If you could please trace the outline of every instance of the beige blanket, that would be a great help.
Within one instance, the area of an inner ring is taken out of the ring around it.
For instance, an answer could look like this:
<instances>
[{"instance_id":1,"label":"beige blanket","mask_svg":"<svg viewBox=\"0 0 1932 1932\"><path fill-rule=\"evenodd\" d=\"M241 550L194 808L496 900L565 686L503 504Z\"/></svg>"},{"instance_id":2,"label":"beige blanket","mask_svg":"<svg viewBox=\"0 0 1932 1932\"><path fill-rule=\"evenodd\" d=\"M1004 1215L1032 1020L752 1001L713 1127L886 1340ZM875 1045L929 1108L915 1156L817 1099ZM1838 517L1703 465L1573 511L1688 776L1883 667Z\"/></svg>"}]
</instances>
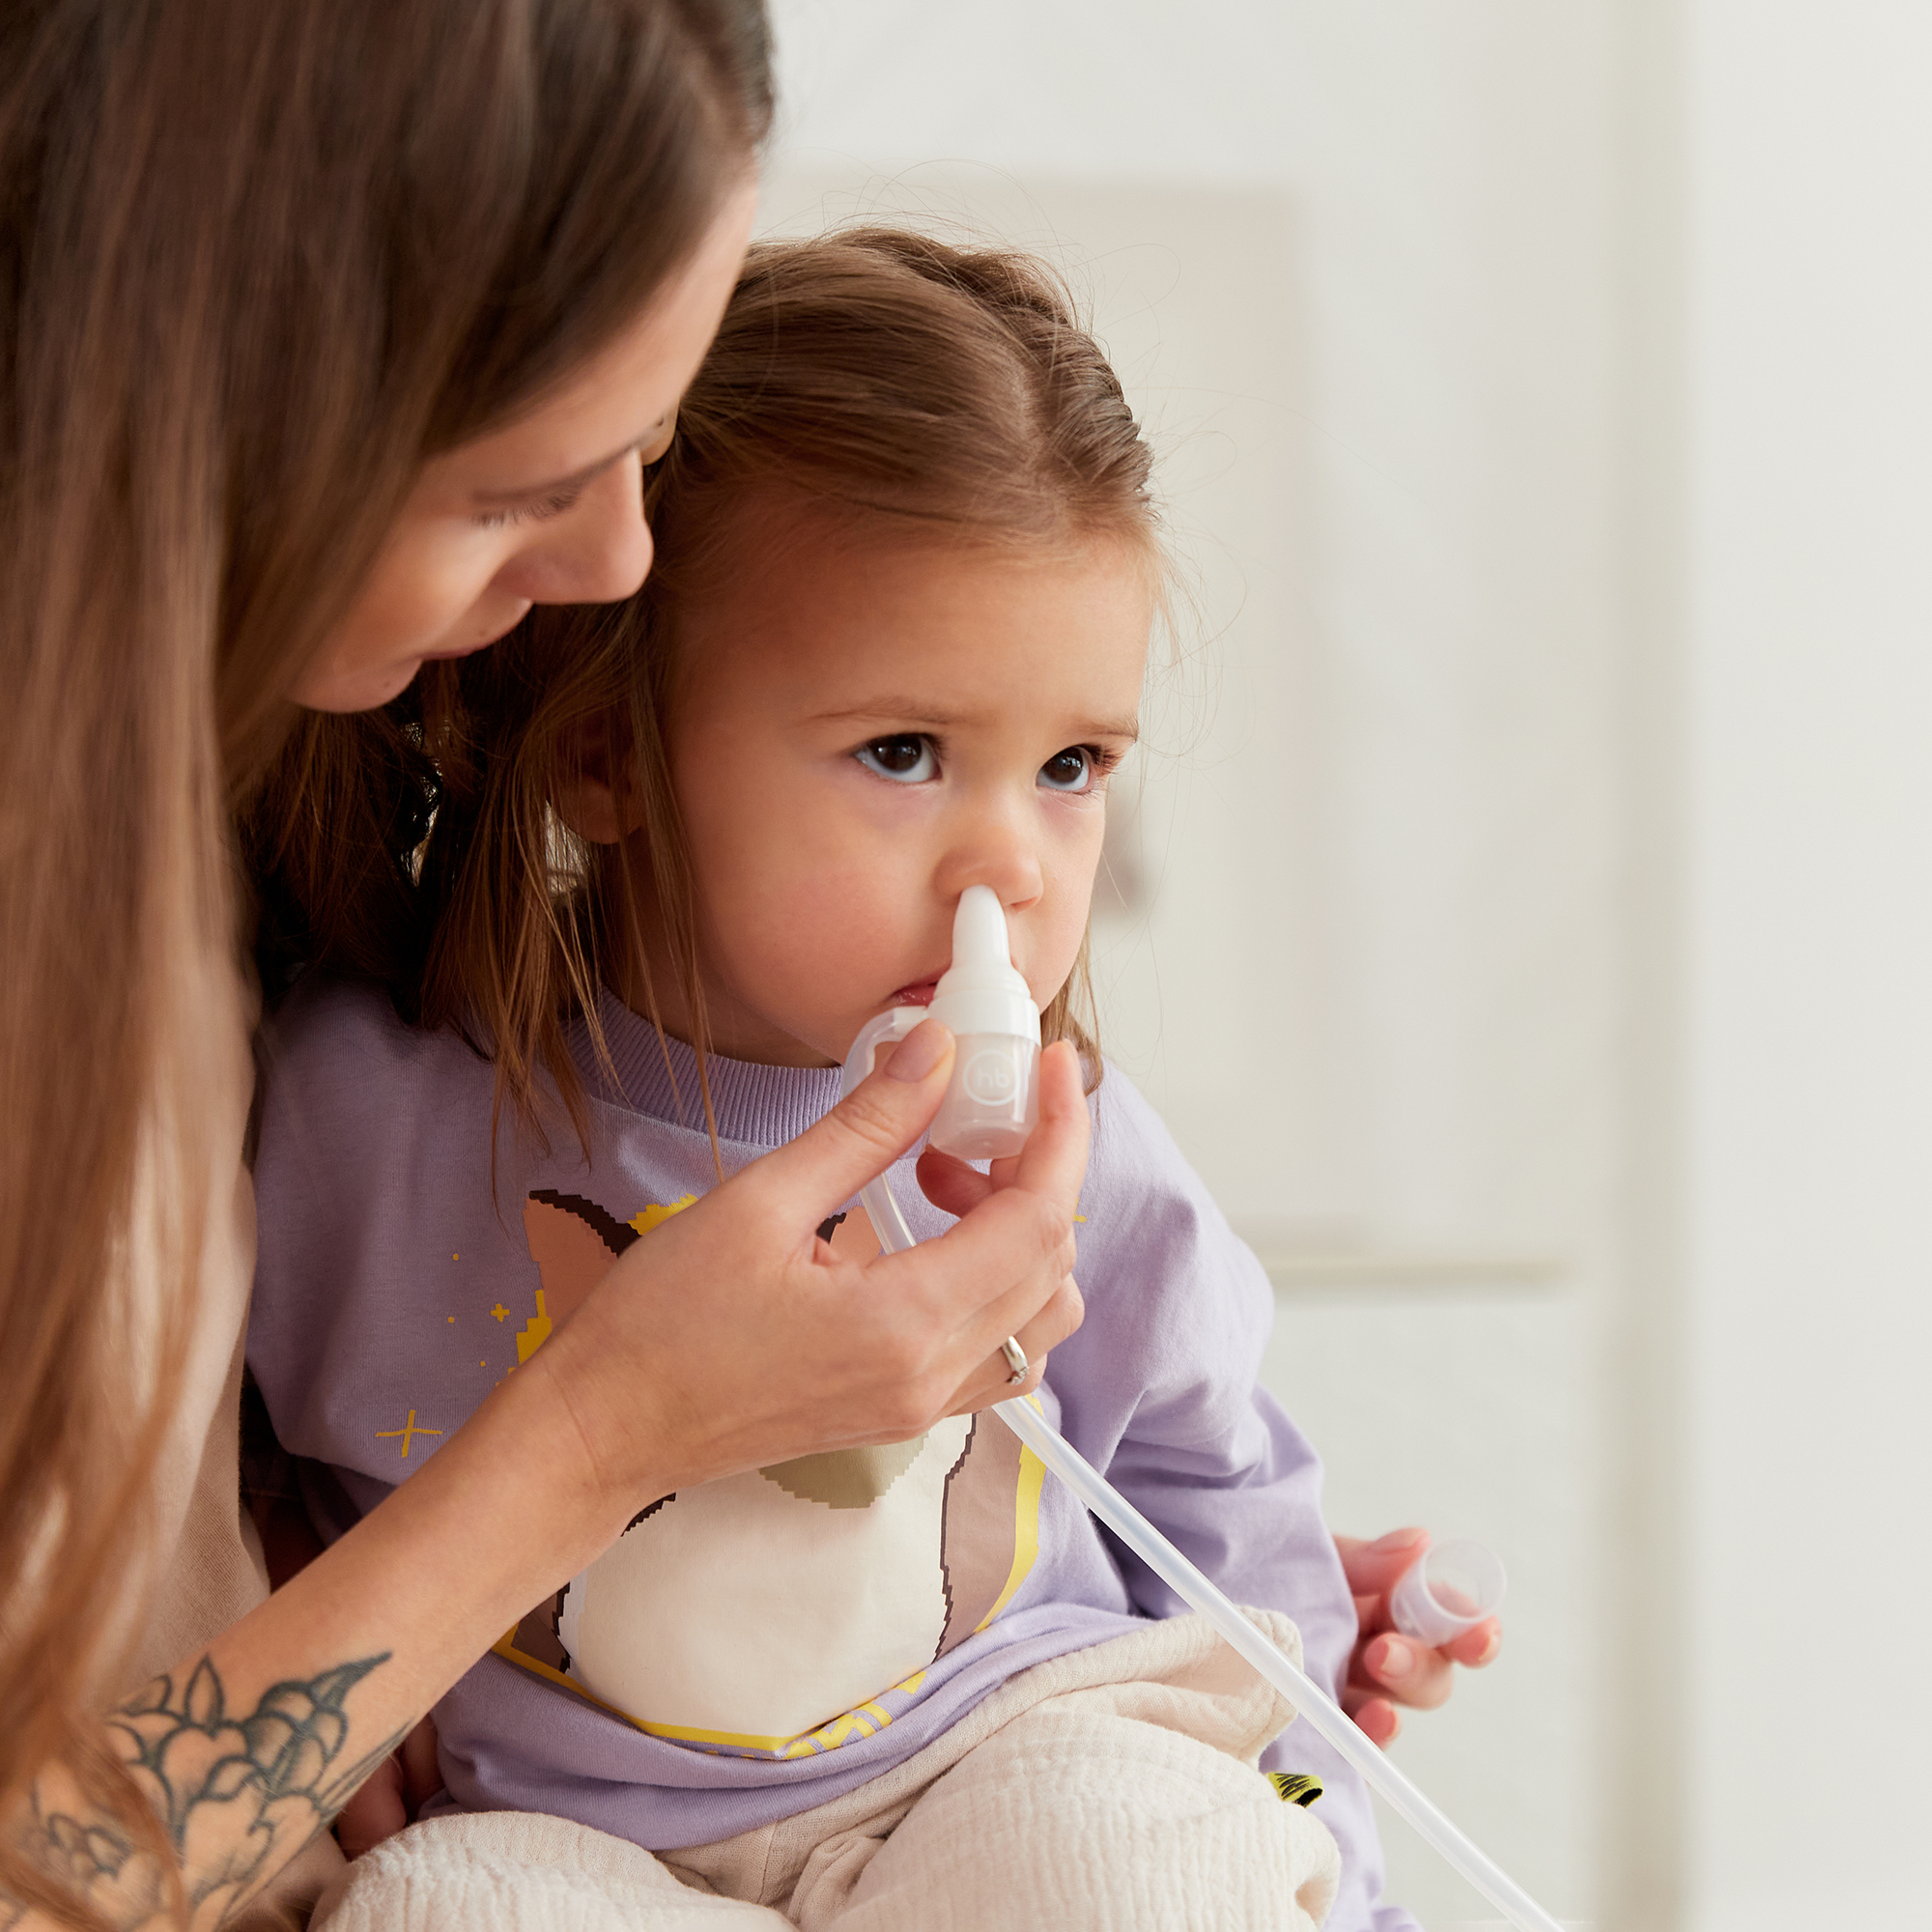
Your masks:
<instances>
[{"instance_id":1,"label":"beige blanket","mask_svg":"<svg viewBox=\"0 0 1932 1932\"><path fill-rule=\"evenodd\" d=\"M626 1841L558 1819L516 1813L462 1815L415 1825L352 1865L324 1897L313 1925L340 1932L704 1932L796 1925L808 1932L982 1932L1049 1926L1057 1932L1313 1932L1326 1913L1340 1877L1336 1846L1315 1811L1283 1804L1254 1764L1293 1712L1194 1616L1161 1622L1016 1675L927 1748L865 1786L798 1816L714 1844L654 1856ZM1299 1635L1285 1616L1250 1612L1298 1661Z\"/></svg>"}]
</instances>

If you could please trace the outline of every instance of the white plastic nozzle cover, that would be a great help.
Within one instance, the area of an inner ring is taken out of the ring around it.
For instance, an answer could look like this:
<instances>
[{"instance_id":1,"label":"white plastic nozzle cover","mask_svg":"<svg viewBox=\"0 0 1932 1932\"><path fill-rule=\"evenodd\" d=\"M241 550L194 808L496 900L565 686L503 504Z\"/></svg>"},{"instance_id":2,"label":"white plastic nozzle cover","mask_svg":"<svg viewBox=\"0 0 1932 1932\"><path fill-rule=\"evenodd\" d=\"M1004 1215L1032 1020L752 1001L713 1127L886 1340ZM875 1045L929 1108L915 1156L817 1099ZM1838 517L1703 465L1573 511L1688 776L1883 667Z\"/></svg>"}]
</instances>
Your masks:
<instances>
[{"instance_id":1,"label":"white plastic nozzle cover","mask_svg":"<svg viewBox=\"0 0 1932 1932\"><path fill-rule=\"evenodd\" d=\"M1040 1022L1026 980L1012 965L1004 908L992 888L976 884L963 892L954 916L952 964L937 983L930 1012L953 1033L957 1045L952 1080L928 1134L932 1147L967 1159L994 1159L1018 1154L1037 1123Z\"/></svg>"},{"instance_id":2,"label":"white plastic nozzle cover","mask_svg":"<svg viewBox=\"0 0 1932 1932\"><path fill-rule=\"evenodd\" d=\"M1039 1016L1025 978L1011 965L1006 915L996 893L986 885L974 885L963 891L954 916L952 963L939 980L928 1011L959 1038L987 1035L1017 1037L1039 1044Z\"/></svg>"}]
</instances>

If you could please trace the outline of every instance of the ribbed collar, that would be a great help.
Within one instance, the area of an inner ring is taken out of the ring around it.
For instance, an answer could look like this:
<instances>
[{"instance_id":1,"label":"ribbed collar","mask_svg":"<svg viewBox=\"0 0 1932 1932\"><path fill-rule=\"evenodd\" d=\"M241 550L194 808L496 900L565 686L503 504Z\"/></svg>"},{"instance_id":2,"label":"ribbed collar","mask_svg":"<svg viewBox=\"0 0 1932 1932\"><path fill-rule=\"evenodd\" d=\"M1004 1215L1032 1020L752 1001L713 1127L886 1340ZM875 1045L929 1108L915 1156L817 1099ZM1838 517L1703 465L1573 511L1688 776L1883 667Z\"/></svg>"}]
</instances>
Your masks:
<instances>
[{"instance_id":1,"label":"ribbed collar","mask_svg":"<svg viewBox=\"0 0 1932 1932\"><path fill-rule=\"evenodd\" d=\"M705 1119L696 1053L674 1037L661 1042L655 1027L603 988L597 1012L617 1079L615 1089L591 1049L588 1029L581 1018L570 1027L570 1051L591 1093L601 1099L650 1119L702 1132ZM720 1140L765 1148L784 1144L824 1116L839 1098L840 1071L838 1067L801 1068L747 1063L713 1053L706 1055L706 1072Z\"/></svg>"}]
</instances>

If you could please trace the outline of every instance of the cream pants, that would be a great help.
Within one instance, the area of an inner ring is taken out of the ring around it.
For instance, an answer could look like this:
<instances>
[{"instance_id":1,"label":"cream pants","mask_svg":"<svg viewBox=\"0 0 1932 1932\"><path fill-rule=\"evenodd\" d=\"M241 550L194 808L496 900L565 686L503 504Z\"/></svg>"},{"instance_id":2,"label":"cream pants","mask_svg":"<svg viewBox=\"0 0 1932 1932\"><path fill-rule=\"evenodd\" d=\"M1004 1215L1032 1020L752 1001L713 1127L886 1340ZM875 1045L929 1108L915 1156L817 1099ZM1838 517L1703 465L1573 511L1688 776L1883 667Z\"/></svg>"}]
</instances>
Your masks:
<instances>
[{"instance_id":1,"label":"cream pants","mask_svg":"<svg viewBox=\"0 0 1932 1932\"><path fill-rule=\"evenodd\" d=\"M710 1844L658 1855L578 1824L530 1813L474 1813L418 1823L348 1867L321 1902L312 1924L330 1932L750 1932L794 1925L810 1932L984 1932L1039 1927L1051 1932L1313 1932L1327 1912L1340 1877L1336 1846L1315 1810L1283 1804L1254 1764L1293 1714L1197 1616L1171 1619L1019 1673L917 1755L861 1787L802 1814ZM1298 1660L1299 1635L1285 1616L1249 1612Z\"/></svg>"}]
</instances>

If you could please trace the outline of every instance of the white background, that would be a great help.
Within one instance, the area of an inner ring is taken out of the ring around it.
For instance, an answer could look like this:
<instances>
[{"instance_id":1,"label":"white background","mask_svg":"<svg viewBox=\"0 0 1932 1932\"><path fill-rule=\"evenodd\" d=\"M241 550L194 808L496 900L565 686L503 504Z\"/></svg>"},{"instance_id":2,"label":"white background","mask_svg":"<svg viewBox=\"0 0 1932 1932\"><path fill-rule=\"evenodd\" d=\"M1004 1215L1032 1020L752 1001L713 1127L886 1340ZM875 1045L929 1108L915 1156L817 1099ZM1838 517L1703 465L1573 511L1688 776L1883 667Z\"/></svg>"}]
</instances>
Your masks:
<instances>
[{"instance_id":1,"label":"white background","mask_svg":"<svg viewBox=\"0 0 1932 1932\"><path fill-rule=\"evenodd\" d=\"M972 224L1049 249L1081 287L1160 446L1174 538L1193 591L1179 659L1156 681L1138 798L1113 857L1127 897L1101 910L1103 1037L1151 1094L1283 1288L1270 1378L1326 1454L1333 1520L1368 1532L1411 1520L1488 1538L1513 1570L1507 1656L1397 1747L1407 1769L1558 1914L1638 1932L1932 1923L1914 1852L1932 1809L1915 1611L1927 1590L1932 994L1932 20L1899 0L1227 0L1213 8L1127 0L780 0L783 116L766 194L768 219L794 228L870 210ZM1392 1891L1441 1927L1483 1909L1391 1825Z\"/></svg>"}]
</instances>

